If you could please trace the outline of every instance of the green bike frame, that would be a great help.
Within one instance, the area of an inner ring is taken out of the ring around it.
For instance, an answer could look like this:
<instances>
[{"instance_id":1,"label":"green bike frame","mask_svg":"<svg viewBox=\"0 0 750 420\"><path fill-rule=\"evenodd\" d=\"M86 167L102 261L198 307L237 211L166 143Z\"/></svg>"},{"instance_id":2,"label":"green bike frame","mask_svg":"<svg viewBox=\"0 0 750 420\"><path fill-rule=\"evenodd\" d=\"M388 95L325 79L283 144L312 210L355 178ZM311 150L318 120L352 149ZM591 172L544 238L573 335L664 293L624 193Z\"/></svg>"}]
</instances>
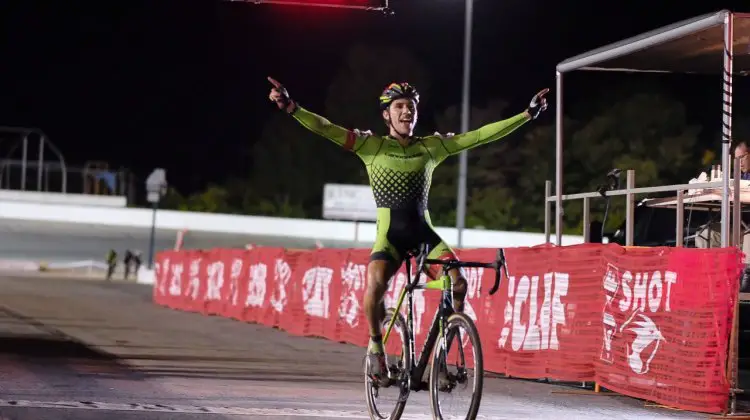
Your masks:
<instances>
[{"instance_id":1,"label":"green bike frame","mask_svg":"<svg viewBox=\"0 0 750 420\"><path fill-rule=\"evenodd\" d=\"M406 258L407 281L400 294L395 309L395 314L399 313L405 298L408 297L407 322L407 330L408 348L411 356L412 366L404 366L410 377L410 389L416 391L428 389L428 384L422 380L432 350L438 339L443 337L445 321L453 312L452 280L448 273L448 267L443 265L442 275L437 279L418 285L418 278L422 272L421 268L426 264L446 264L441 260L425 260L417 264L418 268L416 275L417 279L412 286L410 260ZM418 363L414 364L415 356L413 305L413 290L437 290L442 292L442 298L434 316L427 338L423 346ZM383 339L383 345L386 345L397 316L393 316L387 326Z\"/></svg>"},{"instance_id":2,"label":"green bike frame","mask_svg":"<svg viewBox=\"0 0 750 420\"><path fill-rule=\"evenodd\" d=\"M394 314L387 326L382 345L386 345L396 319L405 300L408 296L408 302L406 326L407 330L407 344L410 357L411 365L403 367L409 376L409 388L416 391L429 389L428 384L422 380L430 356L437 340L445 335L445 327L446 321L453 313L453 287L452 280L448 273L453 268L486 268L495 270L495 277L494 284L489 292L490 296L497 292L501 278L501 269L505 271L508 277L508 269L504 251L501 247L497 252L496 261L492 263L464 262L453 260L426 259L428 248L424 243L421 247L419 256L408 253L405 259L407 281L399 296ZM422 289L441 291L442 297L421 352L419 360L416 364L414 336L413 301L413 291ZM442 273L438 279L419 285L419 279L425 265L441 265ZM417 265L416 279L411 280L411 257L416 257ZM445 344L448 349L454 337L449 336ZM463 350L459 345L459 352L463 357ZM461 340L460 333L457 338Z\"/></svg>"}]
</instances>

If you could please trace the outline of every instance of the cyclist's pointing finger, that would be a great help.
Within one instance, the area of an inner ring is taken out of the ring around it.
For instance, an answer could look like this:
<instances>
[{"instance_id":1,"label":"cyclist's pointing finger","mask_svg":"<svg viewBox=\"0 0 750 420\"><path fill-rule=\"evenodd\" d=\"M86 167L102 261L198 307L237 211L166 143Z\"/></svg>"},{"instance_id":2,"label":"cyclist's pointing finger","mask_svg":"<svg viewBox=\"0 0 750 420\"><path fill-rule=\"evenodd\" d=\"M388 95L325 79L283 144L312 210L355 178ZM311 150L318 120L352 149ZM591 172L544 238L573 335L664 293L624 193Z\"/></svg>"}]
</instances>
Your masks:
<instances>
[{"instance_id":1,"label":"cyclist's pointing finger","mask_svg":"<svg viewBox=\"0 0 750 420\"><path fill-rule=\"evenodd\" d=\"M271 77L269 76L268 75L267 79L274 87L279 88L281 87L281 84L277 81Z\"/></svg>"}]
</instances>

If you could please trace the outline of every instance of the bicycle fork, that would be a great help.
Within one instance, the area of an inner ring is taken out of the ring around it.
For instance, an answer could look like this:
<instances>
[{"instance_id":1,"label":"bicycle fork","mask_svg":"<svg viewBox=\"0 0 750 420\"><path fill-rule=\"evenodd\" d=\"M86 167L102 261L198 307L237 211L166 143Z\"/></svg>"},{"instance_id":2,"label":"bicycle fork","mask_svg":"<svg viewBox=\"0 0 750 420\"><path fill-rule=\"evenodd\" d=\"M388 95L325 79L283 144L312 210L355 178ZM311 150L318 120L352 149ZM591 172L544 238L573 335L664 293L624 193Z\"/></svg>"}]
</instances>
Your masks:
<instances>
[{"instance_id":1,"label":"bicycle fork","mask_svg":"<svg viewBox=\"0 0 750 420\"><path fill-rule=\"evenodd\" d=\"M454 339L457 339L457 348L459 355L459 363L464 362L463 340L460 334L460 330L456 330L455 334L447 335L446 332L448 319L454 312L452 283L448 274L443 274L443 287L439 325L439 334L438 338L442 348L438 347L436 351L442 350L440 363L441 367L445 369L445 375L452 387L454 380L461 381L466 374L464 367L460 365L457 375L451 375L448 371L448 352L452 344Z\"/></svg>"}]
</instances>

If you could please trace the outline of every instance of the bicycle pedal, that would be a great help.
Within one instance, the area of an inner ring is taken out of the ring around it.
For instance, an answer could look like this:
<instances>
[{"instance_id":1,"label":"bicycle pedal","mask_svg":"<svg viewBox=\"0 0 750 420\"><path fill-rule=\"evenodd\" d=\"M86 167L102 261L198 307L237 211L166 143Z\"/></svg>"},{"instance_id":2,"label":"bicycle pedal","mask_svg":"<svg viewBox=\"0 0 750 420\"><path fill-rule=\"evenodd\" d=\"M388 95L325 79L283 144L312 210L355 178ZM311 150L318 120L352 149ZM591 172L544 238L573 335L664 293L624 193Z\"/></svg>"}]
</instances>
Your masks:
<instances>
[{"instance_id":1,"label":"bicycle pedal","mask_svg":"<svg viewBox=\"0 0 750 420\"><path fill-rule=\"evenodd\" d=\"M378 378L373 375L368 375L369 378L372 382L377 388L387 388L394 384L395 382L397 382L392 379L387 377L382 379Z\"/></svg>"}]
</instances>

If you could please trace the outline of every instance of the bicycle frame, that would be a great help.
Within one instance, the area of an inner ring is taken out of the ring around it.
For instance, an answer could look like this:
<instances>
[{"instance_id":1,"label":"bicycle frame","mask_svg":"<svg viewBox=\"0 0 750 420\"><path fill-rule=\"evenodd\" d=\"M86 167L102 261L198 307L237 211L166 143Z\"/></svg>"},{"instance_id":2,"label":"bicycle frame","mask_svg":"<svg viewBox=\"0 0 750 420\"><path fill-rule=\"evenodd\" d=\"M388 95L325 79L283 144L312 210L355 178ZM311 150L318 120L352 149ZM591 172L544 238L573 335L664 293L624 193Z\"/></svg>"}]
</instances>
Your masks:
<instances>
[{"instance_id":1,"label":"bicycle frame","mask_svg":"<svg viewBox=\"0 0 750 420\"><path fill-rule=\"evenodd\" d=\"M395 314L399 314L405 298L408 298L407 317L407 330L408 350L410 354L411 366L404 366L409 373L410 381L410 389L414 391L426 390L428 385L422 378L427 367L429 358L438 339L443 337L445 321L453 312L453 286L452 279L448 273L452 268L473 267L492 268L496 270L495 284L488 294L493 295L499 286L501 268L507 269L503 250L499 249L496 263L487 263L465 262L454 260L426 259L427 247L423 245L420 257L416 257L417 263L416 279L411 281L411 256L407 255L405 260L407 281L400 293L395 309ZM436 311L418 361L416 364L413 310L413 290L440 290L442 295L439 306ZM426 265L442 265L442 273L436 280L428 281L420 285L419 279ZM383 345L386 345L396 319L394 315L389 322L383 337Z\"/></svg>"},{"instance_id":2,"label":"bicycle frame","mask_svg":"<svg viewBox=\"0 0 750 420\"><path fill-rule=\"evenodd\" d=\"M423 382L422 378L427 367L429 358L437 339L443 336L444 330L444 322L453 310L452 279L448 273L449 269L443 260L425 260L423 264L443 264L442 275L436 280L428 281L421 285L410 286L411 282L411 272L409 260L407 258L407 281L399 296L395 309L395 314L399 312L405 298L408 298L407 322L408 330L407 335L408 347L410 354L411 366L405 367L409 372L411 390L415 391L427 389L427 383ZM413 290L438 290L442 292L442 298L433 318L426 340L420 353L419 361L415 364L416 357L415 350L414 324L413 313ZM383 345L385 346L396 319L395 315L390 321L383 337ZM416 275L418 279L421 272L421 266Z\"/></svg>"}]
</instances>

